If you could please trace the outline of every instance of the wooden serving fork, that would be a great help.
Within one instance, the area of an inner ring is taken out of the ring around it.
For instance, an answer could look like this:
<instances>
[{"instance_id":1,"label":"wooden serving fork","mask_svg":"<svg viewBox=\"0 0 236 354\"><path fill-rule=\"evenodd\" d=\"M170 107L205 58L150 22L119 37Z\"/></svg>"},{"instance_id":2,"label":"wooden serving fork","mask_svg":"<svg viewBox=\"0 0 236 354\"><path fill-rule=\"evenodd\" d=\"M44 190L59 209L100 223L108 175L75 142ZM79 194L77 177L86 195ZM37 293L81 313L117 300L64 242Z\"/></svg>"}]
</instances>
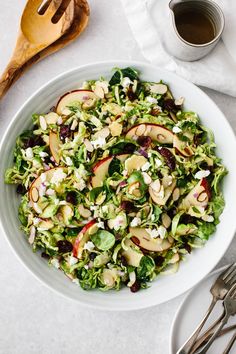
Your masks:
<instances>
[{"instance_id":1,"label":"wooden serving fork","mask_svg":"<svg viewBox=\"0 0 236 354\"><path fill-rule=\"evenodd\" d=\"M33 57L56 41L67 31L70 26L74 16L74 3L70 0L44 0L42 4L42 0L28 0L21 18L20 29L14 51L11 59L0 79L0 98L5 94L12 84L15 73L17 70L19 72L20 68Z\"/></svg>"}]
</instances>

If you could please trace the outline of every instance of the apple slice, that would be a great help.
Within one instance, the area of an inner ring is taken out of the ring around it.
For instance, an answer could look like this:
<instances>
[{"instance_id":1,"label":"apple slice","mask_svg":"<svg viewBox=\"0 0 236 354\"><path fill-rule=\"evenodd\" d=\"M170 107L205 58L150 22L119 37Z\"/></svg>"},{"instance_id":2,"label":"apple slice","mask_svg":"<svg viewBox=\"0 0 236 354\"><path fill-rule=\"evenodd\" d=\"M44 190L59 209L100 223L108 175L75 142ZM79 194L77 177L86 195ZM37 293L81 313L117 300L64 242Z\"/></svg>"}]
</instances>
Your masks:
<instances>
[{"instance_id":1,"label":"apple slice","mask_svg":"<svg viewBox=\"0 0 236 354\"><path fill-rule=\"evenodd\" d=\"M133 139L135 135L136 136L147 136L151 137L151 139L160 143L167 144L171 144L173 143L174 135L170 130L160 125L156 124L146 123L141 123L143 124L136 125L129 129L129 130L126 135L126 138Z\"/></svg>"},{"instance_id":2,"label":"apple slice","mask_svg":"<svg viewBox=\"0 0 236 354\"><path fill-rule=\"evenodd\" d=\"M210 189L207 181L206 178L201 179L197 184L188 194L182 201L180 204L178 209L182 209L187 210L192 207L200 207L205 209L209 201L210 197Z\"/></svg>"},{"instance_id":3,"label":"apple slice","mask_svg":"<svg viewBox=\"0 0 236 354\"><path fill-rule=\"evenodd\" d=\"M44 172L38 177L33 181L29 189L29 198L32 203L32 205L36 212L39 212L36 210L38 210L37 206L34 204L38 204L40 201L40 189L44 181L50 182L56 171L60 174L60 173L64 173L66 169L62 167L55 167L57 168L53 168Z\"/></svg>"},{"instance_id":4,"label":"apple slice","mask_svg":"<svg viewBox=\"0 0 236 354\"><path fill-rule=\"evenodd\" d=\"M129 239L128 238L125 242L125 246L129 247L128 248L128 249L123 251L122 254L122 256L124 256L128 265L136 267L138 267L140 263L142 256L143 258L143 253L137 252L134 248L135 244Z\"/></svg>"},{"instance_id":5,"label":"apple slice","mask_svg":"<svg viewBox=\"0 0 236 354\"><path fill-rule=\"evenodd\" d=\"M180 154L185 157L189 157L193 155L193 152L190 146L187 146L185 142L180 140L175 134L173 141L173 147L175 148L176 152Z\"/></svg>"},{"instance_id":6,"label":"apple slice","mask_svg":"<svg viewBox=\"0 0 236 354\"><path fill-rule=\"evenodd\" d=\"M135 228L129 227L129 231L132 235L131 240L139 247L152 252L161 252L171 247L171 243L166 239L156 238L151 238L151 237L147 231L143 228Z\"/></svg>"},{"instance_id":7,"label":"apple slice","mask_svg":"<svg viewBox=\"0 0 236 354\"><path fill-rule=\"evenodd\" d=\"M88 109L93 108L97 100L97 97L92 90L84 90L80 89L78 90L74 90L63 95L59 100L56 107L57 114L61 115L65 109L69 106L77 105L78 103L81 104L83 109Z\"/></svg>"},{"instance_id":8,"label":"apple slice","mask_svg":"<svg viewBox=\"0 0 236 354\"><path fill-rule=\"evenodd\" d=\"M107 157L100 161L93 167L92 171L94 174L91 179L91 183L93 188L99 187L103 185L103 182L108 174L108 171L109 165L113 158L115 157L121 161L122 162L124 162L129 155L130 154L122 154L120 155L119 155Z\"/></svg>"},{"instance_id":9,"label":"apple slice","mask_svg":"<svg viewBox=\"0 0 236 354\"><path fill-rule=\"evenodd\" d=\"M82 253L84 248L85 243L90 239L91 231L90 229L96 224L96 219L92 220L85 225L79 233L74 243L73 248L73 256L80 259L82 257Z\"/></svg>"},{"instance_id":10,"label":"apple slice","mask_svg":"<svg viewBox=\"0 0 236 354\"><path fill-rule=\"evenodd\" d=\"M56 163L59 164L60 160L60 156L59 154L60 146L59 148L60 141L57 133L50 131L49 136L49 143L50 151Z\"/></svg>"}]
</instances>

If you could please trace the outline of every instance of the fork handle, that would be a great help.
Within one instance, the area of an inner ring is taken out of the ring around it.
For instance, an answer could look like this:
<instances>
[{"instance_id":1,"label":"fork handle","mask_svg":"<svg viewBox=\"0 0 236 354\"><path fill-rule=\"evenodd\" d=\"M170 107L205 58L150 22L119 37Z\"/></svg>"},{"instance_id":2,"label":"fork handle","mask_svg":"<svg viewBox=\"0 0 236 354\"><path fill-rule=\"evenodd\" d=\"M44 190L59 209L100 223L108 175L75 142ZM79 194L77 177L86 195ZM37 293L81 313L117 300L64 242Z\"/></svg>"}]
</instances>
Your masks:
<instances>
[{"instance_id":1,"label":"fork handle","mask_svg":"<svg viewBox=\"0 0 236 354\"><path fill-rule=\"evenodd\" d=\"M236 332L232 337L226 348L222 354L229 354L231 349L232 349L233 346L236 340Z\"/></svg>"},{"instance_id":2,"label":"fork handle","mask_svg":"<svg viewBox=\"0 0 236 354\"><path fill-rule=\"evenodd\" d=\"M176 354L189 354L199 334L207 320L211 313L215 305L218 300L217 299L213 297L212 301L205 315L202 320L198 326L192 334L183 345L177 352Z\"/></svg>"},{"instance_id":3,"label":"fork handle","mask_svg":"<svg viewBox=\"0 0 236 354\"><path fill-rule=\"evenodd\" d=\"M201 349L193 353L195 354L205 354L211 346L218 335L227 322L229 318L228 314L227 316L226 314L220 323L220 324L218 328L214 333L209 340Z\"/></svg>"}]
</instances>

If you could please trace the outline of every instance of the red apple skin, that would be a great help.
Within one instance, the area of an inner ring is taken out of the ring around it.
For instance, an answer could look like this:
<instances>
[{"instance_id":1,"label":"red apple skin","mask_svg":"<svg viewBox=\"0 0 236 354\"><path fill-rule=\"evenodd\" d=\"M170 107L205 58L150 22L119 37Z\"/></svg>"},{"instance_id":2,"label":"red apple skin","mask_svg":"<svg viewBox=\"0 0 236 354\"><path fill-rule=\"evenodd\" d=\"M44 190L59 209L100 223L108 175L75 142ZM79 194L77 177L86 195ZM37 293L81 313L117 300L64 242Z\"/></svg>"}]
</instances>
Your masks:
<instances>
[{"instance_id":1,"label":"red apple skin","mask_svg":"<svg viewBox=\"0 0 236 354\"><path fill-rule=\"evenodd\" d=\"M203 186L203 189L204 187L206 193L207 193L209 201L211 197L211 193L210 186L206 178L203 178L201 181L201 186Z\"/></svg>"},{"instance_id":2,"label":"red apple skin","mask_svg":"<svg viewBox=\"0 0 236 354\"><path fill-rule=\"evenodd\" d=\"M74 243L73 248L73 252L72 250L73 256L77 258L78 254L78 250L81 238L81 236L85 234L89 228L95 224L96 223L96 219L93 219L84 226L77 236L77 237Z\"/></svg>"},{"instance_id":3,"label":"red apple skin","mask_svg":"<svg viewBox=\"0 0 236 354\"><path fill-rule=\"evenodd\" d=\"M106 161L110 159L112 160L114 157L115 156L109 156L103 159L98 162L93 166L92 171L94 173L100 165L101 165Z\"/></svg>"},{"instance_id":4,"label":"red apple skin","mask_svg":"<svg viewBox=\"0 0 236 354\"><path fill-rule=\"evenodd\" d=\"M56 109L57 108L60 102L63 98L69 94L76 92L82 92L80 91L89 92L94 92L91 90L77 89L78 90L74 90L66 92L65 94L60 97L56 105Z\"/></svg>"}]
</instances>

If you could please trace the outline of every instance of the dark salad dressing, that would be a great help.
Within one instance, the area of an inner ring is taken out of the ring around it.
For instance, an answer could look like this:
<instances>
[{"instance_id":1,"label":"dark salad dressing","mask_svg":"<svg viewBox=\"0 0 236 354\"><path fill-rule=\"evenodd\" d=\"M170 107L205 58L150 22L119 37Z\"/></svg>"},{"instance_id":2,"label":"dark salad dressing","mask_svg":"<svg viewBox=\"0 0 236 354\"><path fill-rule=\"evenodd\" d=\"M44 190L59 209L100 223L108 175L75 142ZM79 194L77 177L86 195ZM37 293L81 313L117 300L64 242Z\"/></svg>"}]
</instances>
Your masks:
<instances>
[{"instance_id":1,"label":"dark salad dressing","mask_svg":"<svg viewBox=\"0 0 236 354\"><path fill-rule=\"evenodd\" d=\"M215 38L216 34L215 27L211 19L204 12L194 9L187 8L179 6L179 10L175 12L175 21L177 30L180 36L185 40L190 43L195 44L204 44L210 42Z\"/></svg>"}]
</instances>

